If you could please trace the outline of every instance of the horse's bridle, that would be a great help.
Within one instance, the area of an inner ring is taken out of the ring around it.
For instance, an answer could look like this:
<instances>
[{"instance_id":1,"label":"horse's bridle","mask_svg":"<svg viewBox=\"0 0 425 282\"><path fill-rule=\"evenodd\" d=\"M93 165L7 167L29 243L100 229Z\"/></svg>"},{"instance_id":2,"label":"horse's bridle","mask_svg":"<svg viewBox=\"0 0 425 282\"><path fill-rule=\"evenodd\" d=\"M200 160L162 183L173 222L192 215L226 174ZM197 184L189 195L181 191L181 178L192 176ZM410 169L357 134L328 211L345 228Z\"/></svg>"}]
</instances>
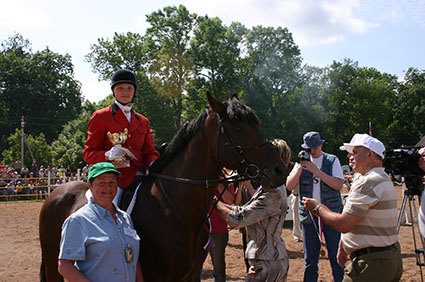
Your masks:
<instances>
[{"instance_id":1,"label":"horse's bridle","mask_svg":"<svg viewBox=\"0 0 425 282\"><path fill-rule=\"evenodd\" d=\"M273 146L270 142L266 140L257 142L253 144L245 146L241 146L236 143L222 123L224 120L219 118L217 113L218 119L217 123L218 131L218 139L216 145L216 159L220 168L224 166L220 164L219 155L220 137L222 133L227 140L231 145L235 152L238 160L238 166L236 169L238 173L248 179L255 179L260 178L264 175L268 178L267 174L264 173L265 164L267 160L271 150ZM255 164L249 162L245 156L243 152L253 148L257 148L264 145L268 145L268 146L260 167Z\"/></svg>"},{"instance_id":2,"label":"horse's bridle","mask_svg":"<svg viewBox=\"0 0 425 282\"><path fill-rule=\"evenodd\" d=\"M239 175L244 177L238 181L243 181L260 178L263 176L269 178L265 172L265 165L273 145L267 140L257 142L253 144L245 146L241 146L237 144L222 124L223 120L219 116L217 112L217 118L218 139L216 145L216 159L218 167L225 167L220 163L219 156L221 132L224 135L234 150L238 159L238 166L236 169ZM230 183L235 182L235 177L224 179L193 179L170 176L159 173L149 173L158 178L185 184L196 184L194 185L205 184L208 189L210 184L217 183L229 184ZM260 167L255 164L249 162L244 155L244 151L262 146L267 144L268 146Z\"/></svg>"}]
</instances>

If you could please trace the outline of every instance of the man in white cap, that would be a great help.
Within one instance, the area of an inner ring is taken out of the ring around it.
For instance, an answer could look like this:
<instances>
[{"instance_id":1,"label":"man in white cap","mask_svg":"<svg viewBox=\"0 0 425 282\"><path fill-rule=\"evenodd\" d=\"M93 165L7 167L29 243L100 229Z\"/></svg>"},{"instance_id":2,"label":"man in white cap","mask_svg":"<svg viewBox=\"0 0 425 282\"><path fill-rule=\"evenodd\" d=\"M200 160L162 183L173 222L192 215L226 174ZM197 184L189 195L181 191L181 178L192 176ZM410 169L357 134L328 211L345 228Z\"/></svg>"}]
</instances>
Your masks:
<instances>
[{"instance_id":1,"label":"man in white cap","mask_svg":"<svg viewBox=\"0 0 425 282\"><path fill-rule=\"evenodd\" d=\"M391 180L382 167L385 149L384 145L377 139L365 134L355 134L349 143L345 143L339 149L348 151L348 157L354 171L363 175L354 182L341 215L332 211L312 198L303 198L302 202L306 208L322 219L325 223L342 232L337 258L339 264L345 268L344 281L399 281L403 271L397 230L397 195ZM349 258L351 263L345 264Z\"/></svg>"}]
</instances>

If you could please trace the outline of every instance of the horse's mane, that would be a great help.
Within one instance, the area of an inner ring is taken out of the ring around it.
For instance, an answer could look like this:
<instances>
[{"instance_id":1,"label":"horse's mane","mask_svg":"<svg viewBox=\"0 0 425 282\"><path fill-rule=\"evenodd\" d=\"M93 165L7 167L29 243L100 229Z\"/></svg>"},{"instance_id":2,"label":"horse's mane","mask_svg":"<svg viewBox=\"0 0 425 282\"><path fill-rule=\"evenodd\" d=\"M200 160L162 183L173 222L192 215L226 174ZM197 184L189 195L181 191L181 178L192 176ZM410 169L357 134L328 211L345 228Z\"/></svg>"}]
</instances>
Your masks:
<instances>
[{"instance_id":1,"label":"horse's mane","mask_svg":"<svg viewBox=\"0 0 425 282\"><path fill-rule=\"evenodd\" d=\"M208 110L205 110L196 118L191 121L186 122L178 131L171 141L166 147L160 156L150 168L150 172L161 172L169 162L170 162L175 158L177 154L182 152L194 135L202 129L207 116L208 116ZM221 120L238 121L246 121L254 127L260 125L260 122L257 116L252 109L238 101L230 100L222 103L226 108L226 116L221 116Z\"/></svg>"}]
</instances>

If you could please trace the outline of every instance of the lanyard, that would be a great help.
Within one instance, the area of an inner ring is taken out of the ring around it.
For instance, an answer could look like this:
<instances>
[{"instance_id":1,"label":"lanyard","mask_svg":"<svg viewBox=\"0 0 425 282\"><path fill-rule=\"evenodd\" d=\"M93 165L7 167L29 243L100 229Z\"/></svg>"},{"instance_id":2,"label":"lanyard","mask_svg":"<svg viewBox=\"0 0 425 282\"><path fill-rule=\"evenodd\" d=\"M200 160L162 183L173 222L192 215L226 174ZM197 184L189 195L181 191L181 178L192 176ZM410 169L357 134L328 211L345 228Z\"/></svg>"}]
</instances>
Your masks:
<instances>
[{"instance_id":1,"label":"lanyard","mask_svg":"<svg viewBox=\"0 0 425 282\"><path fill-rule=\"evenodd\" d=\"M315 217L310 211L309 213L311 217L319 239L319 240L322 245L323 224L322 221L320 217L317 217L317 221L318 221L316 224Z\"/></svg>"}]
</instances>

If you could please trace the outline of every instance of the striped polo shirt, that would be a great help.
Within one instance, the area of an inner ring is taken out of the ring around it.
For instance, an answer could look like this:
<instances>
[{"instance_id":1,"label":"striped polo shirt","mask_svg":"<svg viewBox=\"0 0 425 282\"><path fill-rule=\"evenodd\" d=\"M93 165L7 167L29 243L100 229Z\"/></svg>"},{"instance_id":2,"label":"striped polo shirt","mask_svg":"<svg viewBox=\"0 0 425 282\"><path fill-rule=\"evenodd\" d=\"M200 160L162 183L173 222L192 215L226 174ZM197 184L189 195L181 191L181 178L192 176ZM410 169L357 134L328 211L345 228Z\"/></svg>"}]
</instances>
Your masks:
<instances>
[{"instance_id":1,"label":"striped polo shirt","mask_svg":"<svg viewBox=\"0 0 425 282\"><path fill-rule=\"evenodd\" d=\"M398 235L396 231L398 214L397 207L398 196L390 178L381 167L376 167L367 172L366 174L360 177L354 182L344 207L343 212L362 218L352 231L341 235L341 239L345 252L349 255L354 251L368 247L383 247L391 245L398 241Z\"/></svg>"}]
</instances>

